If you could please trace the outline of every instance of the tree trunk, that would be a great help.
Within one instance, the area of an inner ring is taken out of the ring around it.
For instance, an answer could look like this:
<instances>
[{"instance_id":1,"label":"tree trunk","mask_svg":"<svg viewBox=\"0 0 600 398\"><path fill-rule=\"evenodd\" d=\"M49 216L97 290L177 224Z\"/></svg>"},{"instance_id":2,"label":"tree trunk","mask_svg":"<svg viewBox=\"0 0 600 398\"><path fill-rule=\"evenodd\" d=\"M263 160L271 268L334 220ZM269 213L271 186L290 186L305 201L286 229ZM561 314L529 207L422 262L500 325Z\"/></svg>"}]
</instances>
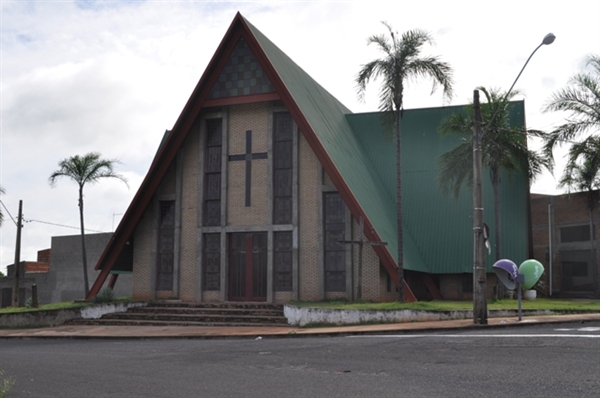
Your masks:
<instances>
[{"instance_id":1,"label":"tree trunk","mask_svg":"<svg viewBox=\"0 0 600 398\"><path fill-rule=\"evenodd\" d=\"M404 288L403 265L403 229L402 206L402 182L401 145L401 109L397 107L396 112L396 182L396 186L397 226L397 245L398 283L398 302L404 302Z\"/></svg>"},{"instance_id":2,"label":"tree trunk","mask_svg":"<svg viewBox=\"0 0 600 398\"><path fill-rule=\"evenodd\" d=\"M497 171L492 172L492 181L494 196L494 202L495 240L495 251L496 261L502 259L501 234L501 221L500 196L499 189L500 179L498 174L500 170L495 170ZM504 293L503 284L497 279L495 291L496 299L503 299Z\"/></svg>"},{"instance_id":3,"label":"tree trunk","mask_svg":"<svg viewBox=\"0 0 600 398\"><path fill-rule=\"evenodd\" d=\"M496 172L492 178L493 189L494 193L494 210L495 232L495 251L496 261L502 258L501 241L501 225L500 212L499 183L499 179Z\"/></svg>"},{"instance_id":4,"label":"tree trunk","mask_svg":"<svg viewBox=\"0 0 600 398\"><path fill-rule=\"evenodd\" d=\"M85 293L84 298L87 298L89 291L89 287L87 265L87 260L85 242L84 216L83 195L83 186L80 186L79 191L79 197L80 219L81 236L82 254L83 273L84 279L84 289Z\"/></svg>"},{"instance_id":5,"label":"tree trunk","mask_svg":"<svg viewBox=\"0 0 600 398\"><path fill-rule=\"evenodd\" d=\"M594 282L596 285L596 289L593 289L597 292L599 287L597 283L597 269L595 247L595 231L594 220L593 220L595 204L594 201L594 194L593 190L590 190L589 195L589 202L588 206L589 214L590 243L590 256L592 271L592 275Z\"/></svg>"}]
</instances>

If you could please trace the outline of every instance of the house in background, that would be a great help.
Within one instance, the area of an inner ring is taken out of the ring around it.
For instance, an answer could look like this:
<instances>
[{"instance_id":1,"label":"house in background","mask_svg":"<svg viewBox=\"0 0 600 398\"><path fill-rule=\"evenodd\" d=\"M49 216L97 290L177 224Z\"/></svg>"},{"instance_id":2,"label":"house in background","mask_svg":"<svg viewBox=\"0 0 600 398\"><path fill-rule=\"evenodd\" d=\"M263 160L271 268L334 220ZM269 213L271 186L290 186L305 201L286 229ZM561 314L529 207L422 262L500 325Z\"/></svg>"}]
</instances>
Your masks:
<instances>
[{"instance_id":1,"label":"house in background","mask_svg":"<svg viewBox=\"0 0 600 398\"><path fill-rule=\"evenodd\" d=\"M32 294L32 285L45 286L50 268L50 249L38 250L37 261L23 261L20 263L19 272L20 279L19 284L19 306L24 306L27 300ZM14 274L15 268L13 264L7 266L7 277L0 277L0 308L12 306L12 296L14 285Z\"/></svg>"},{"instance_id":2,"label":"house in background","mask_svg":"<svg viewBox=\"0 0 600 398\"><path fill-rule=\"evenodd\" d=\"M600 254L598 249L600 245L600 203L596 203L593 218L594 232L590 227L590 217L588 207L589 194L585 192L574 193L554 196L537 194L531 194L532 223L535 258L542 261L546 271L543 276L545 283L545 294L554 297L600 297ZM600 191L596 191L595 197L596 202L600 196Z\"/></svg>"},{"instance_id":3,"label":"house in background","mask_svg":"<svg viewBox=\"0 0 600 398\"><path fill-rule=\"evenodd\" d=\"M33 284L37 284L38 302L44 304L84 299L84 288L81 252L81 235L71 235L69 236L56 236L51 238L51 249L39 250L37 262L22 261L20 268L20 306L24 305L27 298L31 297ZM85 235L89 279L91 284L95 280L98 272L93 268L113 234L109 233L98 233ZM6 307L12 305L12 295L14 271L14 264L7 267L7 277L0 278L1 306ZM118 286L113 289L116 297L131 296L131 275L122 275Z\"/></svg>"},{"instance_id":4,"label":"house in background","mask_svg":"<svg viewBox=\"0 0 600 398\"><path fill-rule=\"evenodd\" d=\"M174 126L164 137L147 175L96 266L100 273L88 297L96 295L112 272L133 272L133 298L138 299L177 299L202 302L259 301L282 303L292 300L357 299L360 280L362 300L381 301L396 299L397 271L397 244L395 198L395 156L393 143L384 136L381 113L353 114L243 17L238 13ZM404 256L406 300L434 298L465 299L472 298L472 199L469 191L456 200L438 189L438 157L460 143L455 137L441 138L437 130L441 121L464 106L406 110L402 119L403 143ZM501 183L503 254L519 263L528 257L528 181L525 175L514 175ZM513 125L524 126L524 102L513 102L511 113ZM378 245L365 245L362 259L357 244L344 244L340 241L359 241L363 238ZM485 204L493 203L491 184L484 182ZM495 231L491 209L486 222ZM490 272L489 294L495 278ZM488 257L488 272L494 261Z\"/></svg>"}]
</instances>

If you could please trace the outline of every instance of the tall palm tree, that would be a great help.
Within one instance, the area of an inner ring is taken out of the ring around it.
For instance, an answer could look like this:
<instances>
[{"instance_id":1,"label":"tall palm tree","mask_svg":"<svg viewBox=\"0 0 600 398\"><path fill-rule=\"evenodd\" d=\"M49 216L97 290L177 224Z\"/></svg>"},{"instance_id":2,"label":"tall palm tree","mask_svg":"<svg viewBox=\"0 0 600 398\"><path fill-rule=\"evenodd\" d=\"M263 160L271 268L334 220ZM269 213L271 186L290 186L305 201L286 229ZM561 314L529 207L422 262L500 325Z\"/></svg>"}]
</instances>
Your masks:
<instances>
[{"instance_id":1,"label":"tall palm tree","mask_svg":"<svg viewBox=\"0 0 600 398\"><path fill-rule=\"evenodd\" d=\"M443 62L436 56L422 56L423 46L428 43L433 45L433 39L427 32L420 30L410 30L399 36L388 23L382 22L389 32L389 37L385 35L373 35L368 40L368 44L375 44L384 56L374 60L362 66L356 79L358 95L360 99L364 99L367 84L373 79L382 78L382 83L379 94L380 100L379 108L385 116L384 122L385 130L390 131L395 124L396 158L396 195L397 217L397 258L399 283L398 287L399 301L404 301L403 254L402 188L401 163L401 122L404 104L403 99L405 86L408 82L422 78L429 78L433 80L432 94L439 84L447 98L452 98L452 70L448 63Z\"/></svg>"},{"instance_id":2,"label":"tall palm tree","mask_svg":"<svg viewBox=\"0 0 600 398\"><path fill-rule=\"evenodd\" d=\"M535 130L525 130L519 127L512 127L509 120L510 100L521 93L517 90L511 92L508 97L504 98L505 93L501 92L497 89L487 89L483 87L477 88L484 93L487 102L481 105L483 124L488 128L482 140L482 150L483 164L488 168L494 193L495 245L495 251L496 259L502 259L500 229L501 225L499 191L502 170L512 173L519 171L527 171L530 181L540 174L543 168L550 168L551 164L548 159L535 152L528 149L526 136L542 136L542 132ZM473 181L472 139L473 115L472 104L462 112L454 114L442 121L439 130L442 135L457 135L462 138L462 143L455 148L444 154L439 159L440 167L439 182L442 189L458 197L461 189L465 184L471 186ZM488 126L489 121L497 109L497 114L492 125Z\"/></svg>"},{"instance_id":3,"label":"tall palm tree","mask_svg":"<svg viewBox=\"0 0 600 398\"><path fill-rule=\"evenodd\" d=\"M78 155L64 159L58 163L59 169L53 172L49 178L50 185L54 186L58 178L63 177L69 178L77 183L79 188L79 196L78 203L80 215L80 224L82 251L85 297L87 297L89 290L85 241L83 192L84 187L87 183L93 184L104 178L115 178L121 180L127 185L127 180L121 175L115 173L113 169L114 165L119 162L115 160L102 159L100 154L95 152L91 152L81 156Z\"/></svg>"},{"instance_id":4,"label":"tall palm tree","mask_svg":"<svg viewBox=\"0 0 600 398\"><path fill-rule=\"evenodd\" d=\"M600 136L596 137L592 136L580 143L573 144L569 151L568 158L564 173L559 182L560 188L567 188L569 192L573 191L578 191L587 192L589 221L591 259L593 264L595 264L594 247L595 231L593 214L598 197L598 190L600 190ZM593 269L596 269L594 265Z\"/></svg>"},{"instance_id":5,"label":"tall palm tree","mask_svg":"<svg viewBox=\"0 0 600 398\"><path fill-rule=\"evenodd\" d=\"M552 159L552 150L556 145L566 141L571 141L587 133L598 136L600 132L600 55L588 55L585 60L591 72L581 72L574 75L568 82L568 86L553 94L543 112L564 111L570 113L565 123L559 126L546 136L544 149L548 157Z\"/></svg>"}]
</instances>

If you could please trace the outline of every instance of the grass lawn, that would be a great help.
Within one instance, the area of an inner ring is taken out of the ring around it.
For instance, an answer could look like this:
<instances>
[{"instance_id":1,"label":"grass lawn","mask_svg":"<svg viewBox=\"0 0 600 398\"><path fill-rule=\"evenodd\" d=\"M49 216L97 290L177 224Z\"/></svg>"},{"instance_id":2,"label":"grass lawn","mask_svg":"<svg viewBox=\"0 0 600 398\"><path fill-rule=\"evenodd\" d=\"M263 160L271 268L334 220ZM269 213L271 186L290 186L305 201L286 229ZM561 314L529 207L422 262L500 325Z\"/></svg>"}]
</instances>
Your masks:
<instances>
[{"instance_id":1,"label":"grass lawn","mask_svg":"<svg viewBox=\"0 0 600 398\"><path fill-rule=\"evenodd\" d=\"M400 310L405 309L414 310L437 311L468 310L473 309L473 301L425 301L410 303L390 302L384 303L334 301L308 302L298 301L294 301L289 304L299 307L310 308L368 310ZM530 301L526 300L521 301L523 310L550 310L573 311L596 311L600 312L600 301L596 300L578 300L556 299L539 298ZM491 301L488 301L488 310L516 310L518 306L518 300L503 300Z\"/></svg>"},{"instance_id":2,"label":"grass lawn","mask_svg":"<svg viewBox=\"0 0 600 398\"><path fill-rule=\"evenodd\" d=\"M15 313L28 312L50 310L57 310L72 309L90 306L95 304L89 301L85 301L77 302L70 301L68 302L64 302L41 305L37 308L23 307L8 307L0 309L0 314L9 313ZM131 301L131 297L124 297L120 298L116 298L113 302L122 302Z\"/></svg>"}]
</instances>

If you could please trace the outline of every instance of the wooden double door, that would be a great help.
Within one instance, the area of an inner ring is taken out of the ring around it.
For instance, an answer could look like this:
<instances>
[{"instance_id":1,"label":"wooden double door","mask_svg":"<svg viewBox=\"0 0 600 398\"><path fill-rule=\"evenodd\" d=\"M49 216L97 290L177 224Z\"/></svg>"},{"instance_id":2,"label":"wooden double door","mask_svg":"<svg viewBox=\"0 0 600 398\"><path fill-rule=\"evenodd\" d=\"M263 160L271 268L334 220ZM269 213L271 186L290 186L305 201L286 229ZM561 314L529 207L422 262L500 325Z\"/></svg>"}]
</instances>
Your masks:
<instances>
[{"instance_id":1,"label":"wooden double door","mask_svg":"<svg viewBox=\"0 0 600 398\"><path fill-rule=\"evenodd\" d=\"M266 231L258 233L233 233L229 235L229 300L234 301L266 301L267 297L267 248L268 239Z\"/></svg>"}]
</instances>

